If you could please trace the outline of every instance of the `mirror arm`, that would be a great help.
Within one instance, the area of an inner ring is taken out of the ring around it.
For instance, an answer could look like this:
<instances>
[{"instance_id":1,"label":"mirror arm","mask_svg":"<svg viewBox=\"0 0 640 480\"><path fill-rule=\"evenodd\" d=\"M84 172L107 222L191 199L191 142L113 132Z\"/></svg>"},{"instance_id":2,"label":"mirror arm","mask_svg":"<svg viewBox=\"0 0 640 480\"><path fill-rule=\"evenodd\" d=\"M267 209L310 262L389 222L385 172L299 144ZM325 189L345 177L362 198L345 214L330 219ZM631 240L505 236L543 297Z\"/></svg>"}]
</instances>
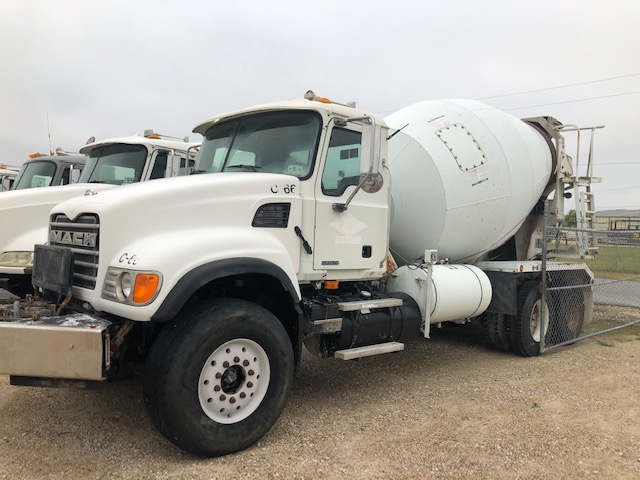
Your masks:
<instances>
[{"instance_id":1,"label":"mirror arm","mask_svg":"<svg viewBox=\"0 0 640 480\"><path fill-rule=\"evenodd\" d=\"M345 203L334 203L332 206L333 210L339 212L343 212L347 210L348 206L354 197L364 184L371 176L373 171L373 165L371 165L367 173L359 183L354 190Z\"/></svg>"}]
</instances>

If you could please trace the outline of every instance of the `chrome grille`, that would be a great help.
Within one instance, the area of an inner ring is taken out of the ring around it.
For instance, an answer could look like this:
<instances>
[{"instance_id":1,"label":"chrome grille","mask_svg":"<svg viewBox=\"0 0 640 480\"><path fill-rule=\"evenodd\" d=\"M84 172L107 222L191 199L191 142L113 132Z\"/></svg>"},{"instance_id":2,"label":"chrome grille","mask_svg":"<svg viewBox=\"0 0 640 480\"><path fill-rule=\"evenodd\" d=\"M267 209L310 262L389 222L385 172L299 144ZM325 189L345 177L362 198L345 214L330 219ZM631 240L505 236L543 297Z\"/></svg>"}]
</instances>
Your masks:
<instances>
[{"instance_id":1,"label":"chrome grille","mask_svg":"<svg viewBox=\"0 0 640 480\"><path fill-rule=\"evenodd\" d=\"M91 289L95 289L98 266L99 254L99 219L97 215L89 214L82 215L72 221L66 216L62 214L54 214L51 219L49 233L49 244L70 248L74 253L73 280L73 286Z\"/></svg>"}]
</instances>

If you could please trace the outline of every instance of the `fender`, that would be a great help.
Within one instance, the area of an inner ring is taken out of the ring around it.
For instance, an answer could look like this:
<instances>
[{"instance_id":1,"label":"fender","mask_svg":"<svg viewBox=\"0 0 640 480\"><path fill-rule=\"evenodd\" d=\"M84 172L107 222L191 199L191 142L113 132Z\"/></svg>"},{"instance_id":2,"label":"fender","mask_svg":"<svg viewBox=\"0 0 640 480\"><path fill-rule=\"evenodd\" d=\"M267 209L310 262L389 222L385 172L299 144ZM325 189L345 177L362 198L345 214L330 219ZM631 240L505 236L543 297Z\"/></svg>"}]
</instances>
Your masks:
<instances>
[{"instance_id":1,"label":"fender","mask_svg":"<svg viewBox=\"0 0 640 480\"><path fill-rule=\"evenodd\" d=\"M183 307L192 294L211 281L221 278L244 273L256 273L265 274L277 278L289 292L296 307L301 300L296 287L288 276L280 267L265 260L253 258L235 258L216 261L202 265L189 272L178 281L151 319L158 322L167 322L173 319Z\"/></svg>"}]
</instances>

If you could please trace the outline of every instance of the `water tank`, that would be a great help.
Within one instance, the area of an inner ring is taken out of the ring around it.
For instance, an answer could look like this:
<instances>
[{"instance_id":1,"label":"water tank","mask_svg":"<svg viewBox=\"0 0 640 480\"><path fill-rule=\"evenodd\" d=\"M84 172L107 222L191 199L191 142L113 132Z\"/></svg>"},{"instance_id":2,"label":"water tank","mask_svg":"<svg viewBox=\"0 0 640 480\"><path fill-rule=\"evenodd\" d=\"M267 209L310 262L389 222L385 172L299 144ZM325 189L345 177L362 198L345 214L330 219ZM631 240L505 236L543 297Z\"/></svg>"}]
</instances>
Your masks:
<instances>
[{"instance_id":1,"label":"water tank","mask_svg":"<svg viewBox=\"0 0 640 480\"><path fill-rule=\"evenodd\" d=\"M433 265L431 282L427 283L427 273L425 269L403 266L388 276L386 292L402 292L412 297L416 301L423 319L425 317L425 307L429 305L429 320L431 324L480 316L488 307L492 298L492 285L487 275L481 270L473 265L457 264Z\"/></svg>"},{"instance_id":2,"label":"water tank","mask_svg":"<svg viewBox=\"0 0 640 480\"><path fill-rule=\"evenodd\" d=\"M385 118L391 130L402 129L389 139L389 163L392 193L390 246L399 263L407 263L424 254L425 249L438 249L440 259L447 257L453 262L470 262L507 241L516 232L539 199L550 178L552 167L552 152L546 139L533 127L517 118L480 102L469 100L438 100L417 103L396 112Z\"/></svg>"}]
</instances>

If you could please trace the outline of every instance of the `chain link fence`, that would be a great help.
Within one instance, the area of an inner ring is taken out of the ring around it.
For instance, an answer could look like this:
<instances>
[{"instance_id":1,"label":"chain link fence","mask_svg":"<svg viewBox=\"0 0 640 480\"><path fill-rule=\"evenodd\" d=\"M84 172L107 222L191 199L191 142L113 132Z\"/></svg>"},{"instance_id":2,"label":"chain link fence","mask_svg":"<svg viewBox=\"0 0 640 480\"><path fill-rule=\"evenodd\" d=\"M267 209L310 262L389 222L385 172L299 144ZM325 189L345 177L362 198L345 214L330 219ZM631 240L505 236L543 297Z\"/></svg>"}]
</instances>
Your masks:
<instances>
[{"instance_id":1,"label":"chain link fence","mask_svg":"<svg viewBox=\"0 0 640 480\"><path fill-rule=\"evenodd\" d=\"M548 314L543 339L540 343L541 351L572 343L580 339L636 325L640 334L640 250L640 230L584 230L562 227L547 227L543 242L543 284L542 299L548 310Z\"/></svg>"}]
</instances>

